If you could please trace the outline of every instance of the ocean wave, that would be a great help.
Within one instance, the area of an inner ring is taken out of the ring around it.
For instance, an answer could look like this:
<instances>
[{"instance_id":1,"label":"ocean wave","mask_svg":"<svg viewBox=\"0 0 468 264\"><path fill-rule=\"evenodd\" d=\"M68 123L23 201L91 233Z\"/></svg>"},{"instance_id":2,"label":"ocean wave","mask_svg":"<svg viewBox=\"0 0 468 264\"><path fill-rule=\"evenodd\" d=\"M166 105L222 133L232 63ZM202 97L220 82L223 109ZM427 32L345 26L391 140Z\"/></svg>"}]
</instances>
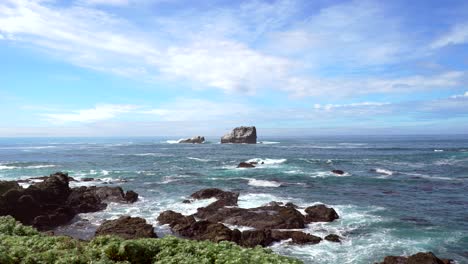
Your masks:
<instances>
[{"instance_id":1,"label":"ocean wave","mask_svg":"<svg viewBox=\"0 0 468 264\"><path fill-rule=\"evenodd\" d=\"M253 162L257 162L259 166L260 165L273 165L285 163L288 160L286 159L270 159L268 158L264 159L258 158L254 158L246 161L248 163Z\"/></svg>"},{"instance_id":2,"label":"ocean wave","mask_svg":"<svg viewBox=\"0 0 468 264\"><path fill-rule=\"evenodd\" d=\"M313 178L318 178L335 177L347 177L352 175L346 171L344 174L338 174L334 173L331 171L315 171L317 172L312 172L311 176L310 174L309 176Z\"/></svg>"},{"instance_id":3,"label":"ocean wave","mask_svg":"<svg viewBox=\"0 0 468 264\"><path fill-rule=\"evenodd\" d=\"M125 156L129 155L134 156L145 156L162 157L170 157L174 156L172 154L156 153L138 153L134 154L120 154L118 155Z\"/></svg>"},{"instance_id":4,"label":"ocean wave","mask_svg":"<svg viewBox=\"0 0 468 264\"><path fill-rule=\"evenodd\" d=\"M187 159L198 161L203 162L209 162L214 160L212 160L199 158L193 157L187 157Z\"/></svg>"},{"instance_id":5,"label":"ocean wave","mask_svg":"<svg viewBox=\"0 0 468 264\"><path fill-rule=\"evenodd\" d=\"M27 150L42 149L57 148L57 146L17 146L13 147L0 147L0 149L9 150L11 149L12 150L16 149L21 150Z\"/></svg>"},{"instance_id":6,"label":"ocean wave","mask_svg":"<svg viewBox=\"0 0 468 264\"><path fill-rule=\"evenodd\" d=\"M47 168L56 167L56 165L38 165L22 166L18 166L4 165L0 165L0 170L5 170L22 169L36 169Z\"/></svg>"},{"instance_id":7,"label":"ocean wave","mask_svg":"<svg viewBox=\"0 0 468 264\"><path fill-rule=\"evenodd\" d=\"M290 202L296 203L297 202L289 198L282 197L267 193L247 193L243 194L241 193L238 200L238 207L243 208L253 208L261 206L269 203L273 201L280 201L285 203Z\"/></svg>"},{"instance_id":8,"label":"ocean wave","mask_svg":"<svg viewBox=\"0 0 468 264\"><path fill-rule=\"evenodd\" d=\"M173 144L177 144L182 140L184 139L179 139L177 140L167 140L164 142L163 143Z\"/></svg>"},{"instance_id":9,"label":"ocean wave","mask_svg":"<svg viewBox=\"0 0 468 264\"><path fill-rule=\"evenodd\" d=\"M376 173L385 175L390 176L391 176L395 173L393 171L385 169L380 168L376 168L376 169L371 170L375 172L376 172Z\"/></svg>"},{"instance_id":10,"label":"ocean wave","mask_svg":"<svg viewBox=\"0 0 468 264\"><path fill-rule=\"evenodd\" d=\"M444 150L440 149L435 149L432 151L437 152L444 152Z\"/></svg>"},{"instance_id":11,"label":"ocean wave","mask_svg":"<svg viewBox=\"0 0 468 264\"><path fill-rule=\"evenodd\" d=\"M282 184L278 182L274 181L262 180L253 179L249 179L248 184L248 185L258 187L280 187Z\"/></svg>"},{"instance_id":12,"label":"ocean wave","mask_svg":"<svg viewBox=\"0 0 468 264\"><path fill-rule=\"evenodd\" d=\"M274 144L280 144L280 142L270 141L260 141L262 142L258 142L258 144L263 144L267 145Z\"/></svg>"}]
</instances>

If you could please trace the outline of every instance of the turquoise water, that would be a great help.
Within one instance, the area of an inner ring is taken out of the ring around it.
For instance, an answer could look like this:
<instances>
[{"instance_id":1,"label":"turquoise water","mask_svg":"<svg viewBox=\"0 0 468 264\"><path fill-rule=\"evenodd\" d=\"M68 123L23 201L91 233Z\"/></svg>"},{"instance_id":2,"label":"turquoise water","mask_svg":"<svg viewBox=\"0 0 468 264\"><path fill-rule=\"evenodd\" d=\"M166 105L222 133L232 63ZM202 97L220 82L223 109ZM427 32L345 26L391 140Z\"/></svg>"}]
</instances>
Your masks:
<instances>
[{"instance_id":1,"label":"turquoise water","mask_svg":"<svg viewBox=\"0 0 468 264\"><path fill-rule=\"evenodd\" d=\"M430 137L411 136L407 137L335 137L293 138L258 138L265 144L249 145L218 145L219 139L213 138L208 143L200 145L172 144L176 138L94 138L0 139L0 179L18 179L51 174L56 171L67 171L74 178L91 177L102 180L85 183L89 185L115 184L127 189L133 189L141 195L141 201L131 205L112 204L103 212L79 215L83 219L87 219L96 225L106 218L114 218L121 214L127 214L144 217L155 226L159 236L169 233L167 227L157 225L156 218L160 212L169 209L188 214L211 201L199 201L193 204L180 203L193 192L206 187L216 187L240 192L240 207L258 206L271 201L289 201L305 206L320 202L334 207L341 217L337 222L311 224L305 231L322 236L331 233L339 234L345 238L341 244L324 241L317 245L297 246L281 243L273 245L272 249L282 254L299 257L307 263L371 263L381 260L387 255L404 255L424 251L433 251L437 256L453 258L460 263L468 263L468 136ZM252 169L237 169L236 164L247 159L266 163ZM347 173L341 176L330 173L332 169L343 169Z\"/></svg>"}]
</instances>

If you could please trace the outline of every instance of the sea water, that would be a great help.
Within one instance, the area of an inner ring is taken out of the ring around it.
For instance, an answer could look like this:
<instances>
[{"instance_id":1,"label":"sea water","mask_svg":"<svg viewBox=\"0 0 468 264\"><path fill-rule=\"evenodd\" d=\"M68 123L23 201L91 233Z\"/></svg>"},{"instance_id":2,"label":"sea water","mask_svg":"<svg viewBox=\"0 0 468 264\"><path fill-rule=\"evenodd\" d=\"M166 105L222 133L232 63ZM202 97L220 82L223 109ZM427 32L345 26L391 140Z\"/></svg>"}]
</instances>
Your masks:
<instances>
[{"instance_id":1,"label":"sea water","mask_svg":"<svg viewBox=\"0 0 468 264\"><path fill-rule=\"evenodd\" d=\"M219 139L211 138L205 144L177 144L177 138L20 138L0 139L0 180L24 179L64 171L74 178L94 178L99 180L88 182L71 182L72 186L90 185L107 186L120 186L125 190L133 190L140 194L140 200L132 205L110 203L105 211L78 215L72 228L76 233L91 234L104 219L114 219L123 214L142 217L154 226L159 236L170 234L168 227L158 225L156 219L160 212L170 209L185 214L195 213L197 208L208 205L213 199L198 201L191 204L181 203L192 193L203 188L215 187L240 192L239 207L249 208L263 205L271 201L292 202L302 207L323 203L335 208L341 218L331 223L315 223L308 225L305 231L322 237L331 233L344 237L342 244L325 241L315 245L292 245L286 241L270 246L278 253L299 258L306 263L371 263L382 260L386 255L407 255L422 251L433 251L437 256L456 259L460 263L468 263L468 136L406 136L338 137L282 138L261 138L262 144L251 145L219 144ZM256 168L235 168L242 160L259 162ZM332 174L333 168L345 171L344 175ZM84 221L91 223L80 229L80 223ZM68 228L58 228L59 232Z\"/></svg>"}]
</instances>

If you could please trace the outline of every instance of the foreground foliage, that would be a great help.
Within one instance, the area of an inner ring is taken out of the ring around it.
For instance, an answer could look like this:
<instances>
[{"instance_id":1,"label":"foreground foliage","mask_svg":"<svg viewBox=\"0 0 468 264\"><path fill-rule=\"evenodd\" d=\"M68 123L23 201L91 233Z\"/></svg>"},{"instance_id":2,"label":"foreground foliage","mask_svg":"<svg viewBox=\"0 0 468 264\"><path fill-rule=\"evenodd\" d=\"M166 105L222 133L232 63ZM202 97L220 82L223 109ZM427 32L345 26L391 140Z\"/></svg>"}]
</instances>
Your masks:
<instances>
[{"instance_id":1,"label":"foreground foliage","mask_svg":"<svg viewBox=\"0 0 468 264\"><path fill-rule=\"evenodd\" d=\"M234 264L249 263L261 264L278 263L303 263L298 260L274 254L269 250L258 247L253 249L246 249L229 242L214 243L206 241L196 241L181 239L172 236L168 236L160 239L148 239L126 240L117 237L107 236L98 237L89 242L84 242L62 236L45 236L33 228L18 223L11 216L0 217L0 263L4 264L29 263L65 263L69 264L88 263L102 264L113 263L163 263L167 264L212 263L230 263Z\"/></svg>"}]
</instances>

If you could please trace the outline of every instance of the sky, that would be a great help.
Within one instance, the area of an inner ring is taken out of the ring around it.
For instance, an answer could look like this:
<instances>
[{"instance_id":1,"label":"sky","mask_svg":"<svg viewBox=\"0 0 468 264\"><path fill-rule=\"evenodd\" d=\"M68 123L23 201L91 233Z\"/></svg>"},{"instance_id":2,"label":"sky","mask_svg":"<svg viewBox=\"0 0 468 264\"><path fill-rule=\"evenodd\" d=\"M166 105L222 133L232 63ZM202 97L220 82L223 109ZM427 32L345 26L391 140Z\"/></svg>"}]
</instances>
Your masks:
<instances>
[{"instance_id":1,"label":"sky","mask_svg":"<svg viewBox=\"0 0 468 264\"><path fill-rule=\"evenodd\" d=\"M220 136L236 126L255 125L260 136L427 134L466 134L468 130L468 2L463 0L370 1L280 0L246 1L212 0L0 0L0 137L65 136Z\"/></svg>"}]
</instances>

